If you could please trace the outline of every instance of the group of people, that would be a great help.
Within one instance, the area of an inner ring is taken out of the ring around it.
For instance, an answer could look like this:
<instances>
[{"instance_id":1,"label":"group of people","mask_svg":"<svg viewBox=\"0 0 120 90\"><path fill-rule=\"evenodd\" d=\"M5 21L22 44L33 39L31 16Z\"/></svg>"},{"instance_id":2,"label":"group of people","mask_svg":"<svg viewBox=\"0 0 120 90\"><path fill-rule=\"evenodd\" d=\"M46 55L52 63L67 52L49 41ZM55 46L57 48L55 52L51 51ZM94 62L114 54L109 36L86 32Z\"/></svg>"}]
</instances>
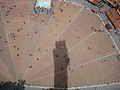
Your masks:
<instances>
[{"instance_id":1,"label":"group of people","mask_svg":"<svg viewBox=\"0 0 120 90\"><path fill-rule=\"evenodd\" d=\"M5 82L4 81L0 82L0 90L24 90L25 86L24 88L25 82L25 80L18 80L18 82L13 82L9 81Z\"/></svg>"},{"instance_id":2,"label":"group of people","mask_svg":"<svg viewBox=\"0 0 120 90\"><path fill-rule=\"evenodd\" d=\"M42 7L35 7L34 10L35 13L45 13L49 14L51 10L51 8L49 9Z\"/></svg>"}]
</instances>

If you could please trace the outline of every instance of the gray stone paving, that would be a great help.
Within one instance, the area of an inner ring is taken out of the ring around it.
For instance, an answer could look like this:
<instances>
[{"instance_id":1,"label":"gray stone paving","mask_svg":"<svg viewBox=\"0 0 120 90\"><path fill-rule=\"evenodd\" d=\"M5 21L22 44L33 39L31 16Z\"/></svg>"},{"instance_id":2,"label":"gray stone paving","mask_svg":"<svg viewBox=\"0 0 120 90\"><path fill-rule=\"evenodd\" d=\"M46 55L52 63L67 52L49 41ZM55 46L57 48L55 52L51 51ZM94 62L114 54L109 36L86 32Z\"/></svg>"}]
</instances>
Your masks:
<instances>
[{"instance_id":1,"label":"gray stone paving","mask_svg":"<svg viewBox=\"0 0 120 90\"><path fill-rule=\"evenodd\" d=\"M102 85L91 86L85 87L80 87L74 88L62 89L57 88L59 89L51 89L47 87L41 87L37 86L39 87L35 86L25 86L25 90L120 90L120 83L114 83L116 84L112 84L106 85L108 84Z\"/></svg>"}]
</instances>

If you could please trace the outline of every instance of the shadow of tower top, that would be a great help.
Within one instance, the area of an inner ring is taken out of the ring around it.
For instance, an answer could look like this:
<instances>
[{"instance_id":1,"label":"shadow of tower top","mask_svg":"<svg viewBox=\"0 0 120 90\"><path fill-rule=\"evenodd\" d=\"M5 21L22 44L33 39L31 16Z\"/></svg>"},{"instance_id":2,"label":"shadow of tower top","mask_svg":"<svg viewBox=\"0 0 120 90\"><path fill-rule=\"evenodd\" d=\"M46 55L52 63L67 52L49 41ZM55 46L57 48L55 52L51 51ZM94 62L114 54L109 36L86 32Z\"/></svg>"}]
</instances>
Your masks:
<instances>
[{"instance_id":1,"label":"shadow of tower top","mask_svg":"<svg viewBox=\"0 0 120 90\"><path fill-rule=\"evenodd\" d=\"M56 41L55 46L56 44L56 49L66 49L67 51L67 49L66 45L65 40L63 41Z\"/></svg>"}]
</instances>

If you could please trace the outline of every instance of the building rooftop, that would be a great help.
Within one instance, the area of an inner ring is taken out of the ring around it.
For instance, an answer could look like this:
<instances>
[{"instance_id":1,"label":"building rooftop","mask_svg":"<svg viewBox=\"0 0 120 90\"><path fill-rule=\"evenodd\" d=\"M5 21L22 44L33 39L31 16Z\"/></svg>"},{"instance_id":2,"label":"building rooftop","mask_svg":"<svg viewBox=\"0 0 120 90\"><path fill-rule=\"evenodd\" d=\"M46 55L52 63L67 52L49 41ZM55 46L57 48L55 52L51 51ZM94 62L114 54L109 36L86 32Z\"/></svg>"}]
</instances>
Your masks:
<instances>
[{"instance_id":1,"label":"building rooftop","mask_svg":"<svg viewBox=\"0 0 120 90\"><path fill-rule=\"evenodd\" d=\"M107 11L106 12L107 15L112 22L114 24L115 28L120 28L120 16L118 12L115 8L113 8Z\"/></svg>"},{"instance_id":2,"label":"building rooftop","mask_svg":"<svg viewBox=\"0 0 120 90\"><path fill-rule=\"evenodd\" d=\"M87 0L90 2L94 4L97 4L103 0Z\"/></svg>"}]
</instances>

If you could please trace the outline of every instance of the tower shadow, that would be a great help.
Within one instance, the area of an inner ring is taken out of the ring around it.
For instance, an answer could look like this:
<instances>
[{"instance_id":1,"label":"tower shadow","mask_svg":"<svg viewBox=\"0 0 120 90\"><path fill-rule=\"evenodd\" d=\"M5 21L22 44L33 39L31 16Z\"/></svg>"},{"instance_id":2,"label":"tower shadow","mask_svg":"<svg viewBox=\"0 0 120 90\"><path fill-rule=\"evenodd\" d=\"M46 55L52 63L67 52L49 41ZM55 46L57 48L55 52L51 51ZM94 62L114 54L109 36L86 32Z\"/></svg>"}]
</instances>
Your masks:
<instances>
[{"instance_id":1,"label":"tower shadow","mask_svg":"<svg viewBox=\"0 0 120 90\"><path fill-rule=\"evenodd\" d=\"M67 68L70 62L70 58L68 56L68 51L66 45L65 40L63 41L56 41L55 44L55 49L53 51L54 65L54 88L64 88L64 90L67 90L68 86L68 79Z\"/></svg>"}]
</instances>

